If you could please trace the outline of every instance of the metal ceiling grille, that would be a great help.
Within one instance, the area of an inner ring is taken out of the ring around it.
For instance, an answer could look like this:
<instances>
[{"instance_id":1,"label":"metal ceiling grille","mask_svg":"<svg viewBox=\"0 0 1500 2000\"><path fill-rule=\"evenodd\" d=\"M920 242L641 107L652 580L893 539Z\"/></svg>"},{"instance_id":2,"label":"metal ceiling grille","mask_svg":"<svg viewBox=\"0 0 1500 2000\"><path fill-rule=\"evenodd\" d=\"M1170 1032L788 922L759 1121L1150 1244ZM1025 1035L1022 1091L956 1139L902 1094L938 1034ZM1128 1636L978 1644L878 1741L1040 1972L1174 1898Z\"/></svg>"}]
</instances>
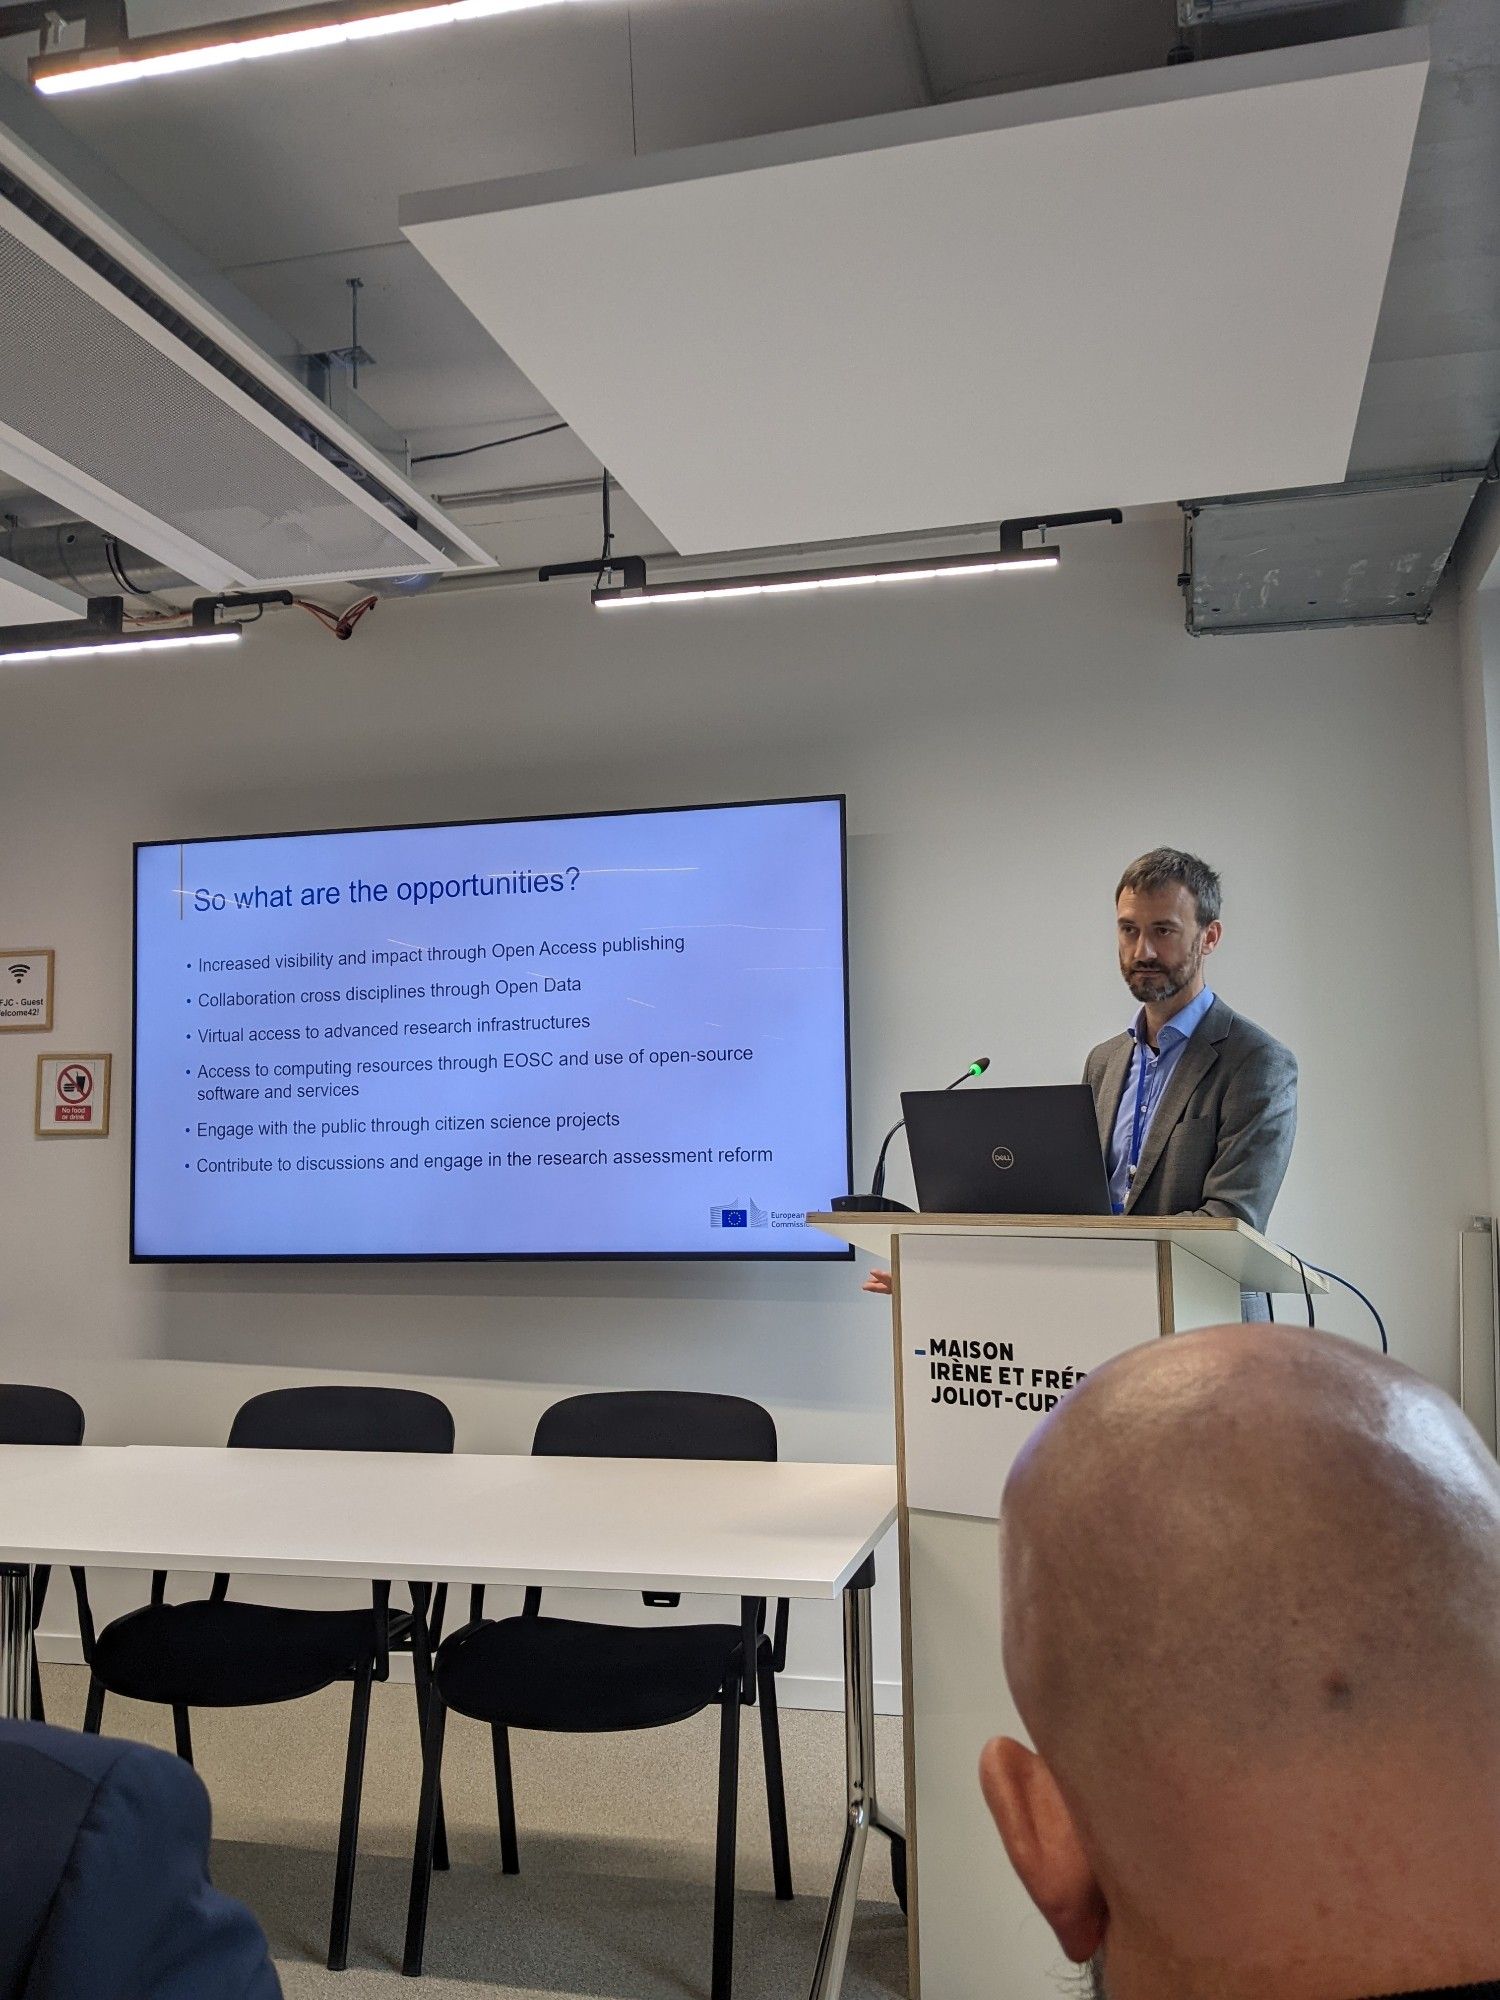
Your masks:
<instances>
[{"instance_id":1,"label":"metal ceiling grille","mask_svg":"<svg viewBox=\"0 0 1500 2000\"><path fill-rule=\"evenodd\" d=\"M1189 632L1200 634L1426 621L1452 545L1474 496L1480 473L1477 468L1461 473L1347 483L1339 487L1185 502L1186 542L1183 582Z\"/></svg>"},{"instance_id":2,"label":"metal ceiling grille","mask_svg":"<svg viewBox=\"0 0 1500 2000\"><path fill-rule=\"evenodd\" d=\"M80 479L129 510L131 538L148 548L141 521L159 522L165 534L154 553L183 562L185 573L204 583L295 583L450 567L426 540L377 503L357 499L352 483L310 450L234 384L219 381L212 364L146 315L68 249L41 236L38 225L7 202L0 202L0 309L7 335L0 347L0 424L12 435L0 461L35 446L19 476L63 502L77 503ZM184 561L185 544L208 553L209 561Z\"/></svg>"}]
</instances>

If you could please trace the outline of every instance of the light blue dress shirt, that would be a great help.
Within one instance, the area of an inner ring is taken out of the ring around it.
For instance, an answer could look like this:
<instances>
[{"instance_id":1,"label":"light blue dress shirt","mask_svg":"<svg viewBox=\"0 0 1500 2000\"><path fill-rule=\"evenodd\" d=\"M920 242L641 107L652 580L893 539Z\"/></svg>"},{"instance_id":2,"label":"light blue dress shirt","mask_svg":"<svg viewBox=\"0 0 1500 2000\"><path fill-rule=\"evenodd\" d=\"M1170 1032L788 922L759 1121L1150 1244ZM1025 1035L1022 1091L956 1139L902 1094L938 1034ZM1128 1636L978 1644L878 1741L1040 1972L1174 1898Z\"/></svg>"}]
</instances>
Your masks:
<instances>
[{"instance_id":1,"label":"light blue dress shirt","mask_svg":"<svg viewBox=\"0 0 1500 2000\"><path fill-rule=\"evenodd\" d=\"M1123 1213L1131 1183L1131 1149L1137 1114L1137 1094L1142 1093L1140 1132L1142 1147L1160 1101L1190 1038L1215 1001L1213 990L1207 988L1161 1028L1158 1051L1153 1051L1144 1039L1145 1013L1142 1007L1128 1029L1135 1043L1110 1142L1108 1161L1109 1186L1114 1213Z\"/></svg>"}]
</instances>

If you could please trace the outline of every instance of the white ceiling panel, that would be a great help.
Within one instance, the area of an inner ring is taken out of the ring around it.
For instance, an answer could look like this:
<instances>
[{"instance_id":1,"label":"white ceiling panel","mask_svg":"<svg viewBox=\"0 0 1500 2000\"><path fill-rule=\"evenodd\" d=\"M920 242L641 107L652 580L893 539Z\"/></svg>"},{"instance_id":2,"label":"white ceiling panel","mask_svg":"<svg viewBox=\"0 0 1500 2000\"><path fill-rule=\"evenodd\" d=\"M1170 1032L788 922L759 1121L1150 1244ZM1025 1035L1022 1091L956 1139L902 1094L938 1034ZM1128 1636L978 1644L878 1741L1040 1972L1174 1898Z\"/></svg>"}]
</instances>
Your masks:
<instances>
[{"instance_id":1,"label":"white ceiling panel","mask_svg":"<svg viewBox=\"0 0 1500 2000\"><path fill-rule=\"evenodd\" d=\"M0 557L0 626L58 622L86 618L88 609L87 600L78 594Z\"/></svg>"},{"instance_id":2,"label":"white ceiling panel","mask_svg":"<svg viewBox=\"0 0 1500 2000\"><path fill-rule=\"evenodd\" d=\"M852 538L1028 514L1339 481L1346 468L1426 74L1424 38L1405 32L1119 77L409 198L401 204L404 231L578 435L682 552Z\"/></svg>"}]
</instances>

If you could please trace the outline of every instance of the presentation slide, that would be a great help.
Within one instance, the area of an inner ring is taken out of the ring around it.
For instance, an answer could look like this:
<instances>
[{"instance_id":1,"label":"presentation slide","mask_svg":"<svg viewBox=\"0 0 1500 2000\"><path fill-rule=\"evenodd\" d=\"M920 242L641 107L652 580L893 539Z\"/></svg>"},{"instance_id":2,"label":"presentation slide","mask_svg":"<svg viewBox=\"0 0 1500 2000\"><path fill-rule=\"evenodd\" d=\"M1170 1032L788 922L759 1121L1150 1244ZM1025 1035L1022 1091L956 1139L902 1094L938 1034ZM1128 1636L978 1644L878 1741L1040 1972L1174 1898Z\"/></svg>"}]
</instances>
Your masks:
<instances>
[{"instance_id":1,"label":"presentation slide","mask_svg":"<svg viewBox=\"0 0 1500 2000\"><path fill-rule=\"evenodd\" d=\"M845 1248L805 1222L850 1186L843 799L803 801L138 845L132 1254L137 1260L484 1256L841 1257Z\"/></svg>"}]
</instances>

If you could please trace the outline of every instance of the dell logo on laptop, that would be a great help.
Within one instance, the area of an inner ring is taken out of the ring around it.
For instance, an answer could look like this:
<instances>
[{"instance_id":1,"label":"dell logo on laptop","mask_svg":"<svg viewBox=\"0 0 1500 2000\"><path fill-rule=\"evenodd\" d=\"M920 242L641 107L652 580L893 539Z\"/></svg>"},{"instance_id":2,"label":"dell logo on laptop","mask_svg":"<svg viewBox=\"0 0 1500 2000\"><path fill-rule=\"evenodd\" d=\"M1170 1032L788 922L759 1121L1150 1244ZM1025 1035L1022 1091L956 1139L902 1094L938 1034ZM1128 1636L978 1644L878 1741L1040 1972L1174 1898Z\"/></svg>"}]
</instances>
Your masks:
<instances>
[{"instance_id":1,"label":"dell logo on laptop","mask_svg":"<svg viewBox=\"0 0 1500 2000\"><path fill-rule=\"evenodd\" d=\"M1001 1146L994 1149L991 1156L992 1162L997 1169L1006 1170L1012 1168L1015 1163L1015 1155L1009 1147Z\"/></svg>"}]
</instances>

